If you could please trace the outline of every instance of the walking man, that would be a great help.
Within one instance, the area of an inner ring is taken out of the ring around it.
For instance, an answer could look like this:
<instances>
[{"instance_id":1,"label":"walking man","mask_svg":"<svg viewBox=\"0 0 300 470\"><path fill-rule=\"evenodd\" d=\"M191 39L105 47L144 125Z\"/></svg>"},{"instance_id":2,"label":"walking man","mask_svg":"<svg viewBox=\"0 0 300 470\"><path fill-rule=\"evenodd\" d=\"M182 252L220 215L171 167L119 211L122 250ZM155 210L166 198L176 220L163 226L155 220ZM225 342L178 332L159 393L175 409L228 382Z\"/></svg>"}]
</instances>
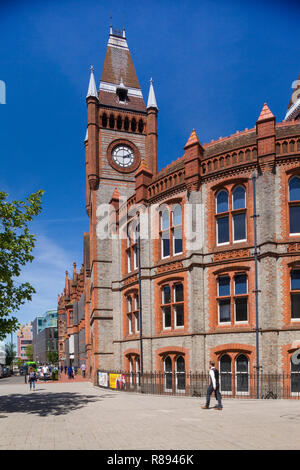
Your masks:
<instances>
[{"instance_id":1,"label":"walking man","mask_svg":"<svg viewBox=\"0 0 300 470\"><path fill-rule=\"evenodd\" d=\"M44 382L46 382L49 370L46 364L45 363L42 369L43 374Z\"/></svg>"},{"instance_id":2,"label":"walking man","mask_svg":"<svg viewBox=\"0 0 300 470\"><path fill-rule=\"evenodd\" d=\"M208 389L207 388L206 405L201 407L203 408L201 409L209 409L210 399L212 393L214 392L215 394L216 399L218 402L218 406L214 408L217 410L222 410L222 402L221 395L219 389L219 372L215 367L215 366L214 362L210 361L209 366L209 375L210 381Z\"/></svg>"}]
</instances>

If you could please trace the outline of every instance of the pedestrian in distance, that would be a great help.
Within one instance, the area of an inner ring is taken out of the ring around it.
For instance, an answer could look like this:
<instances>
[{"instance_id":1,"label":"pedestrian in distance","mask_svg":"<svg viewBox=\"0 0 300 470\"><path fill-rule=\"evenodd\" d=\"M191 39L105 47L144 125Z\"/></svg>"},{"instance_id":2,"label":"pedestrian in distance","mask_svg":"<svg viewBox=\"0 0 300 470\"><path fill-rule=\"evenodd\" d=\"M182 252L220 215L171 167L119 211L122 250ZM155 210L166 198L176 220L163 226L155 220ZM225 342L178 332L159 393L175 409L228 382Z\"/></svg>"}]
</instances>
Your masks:
<instances>
[{"instance_id":1,"label":"pedestrian in distance","mask_svg":"<svg viewBox=\"0 0 300 470\"><path fill-rule=\"evenodd\" d=\"M64 367L65 375L67 374L67 368L68 370L67 366Z\"/></svg>"},{"instance_id":2,"label":"pedestrian in distance","mask_svg":"<svg viewBox=\"0 0 300 470\"><path fill-rule=\"evenodd\" d=\"M209 366L209 385L207 391L206 401L206 405L202 406L202 409L209 409L210 399L213 392L215 393L215 397L218 402L218 406L214 408L217 410L222 410L223 406L222 405L222 400L221 395L219 389L219 372L215 367L215 363L212 361L210 361Z\"/></svg>"},{"instance_id":3,"label":"pedestrian in distance","mask_svg":"<svg viewBox=\"0 0 300 470\"><path fill-rule=\"evenodd\" d=\"M44 380L44 382L46 382L46 378L49 371L49 370L46 364L45 363L42 369Z\"/></svg>"},{"instance_id":4,"label":"pedestrian in distance","mask_svg":"<svg viewBox=\"0 0 300 470\"><path fill-rule=\"evenodd\" d=\"M85 378L86 368L86 367L85 363L82 363L81 367L82 377Z\"/></svg>"},{"instance_id":5,"label":"pedestrian in distance","mask_svg":"<svg viewBox=\"0 0 300 470\"><path fill-rule=\"evenodd\" d=\"M29 371L29 380L30 390L35 390L35 383L37 380L37 378L35 370L32 368L30 368Z\"/></svg>"},{"instance_id":6,"label":"pedestrian in distance","mask_svg":"<svg viewBox=\"0 0 300 470\"><path fill-rule=\"evenodd\" d=\"M73 370L71 366L68 366L67 370L68 374L68 378L71 379L73 375Z\"/></svg>"}]
</instances>

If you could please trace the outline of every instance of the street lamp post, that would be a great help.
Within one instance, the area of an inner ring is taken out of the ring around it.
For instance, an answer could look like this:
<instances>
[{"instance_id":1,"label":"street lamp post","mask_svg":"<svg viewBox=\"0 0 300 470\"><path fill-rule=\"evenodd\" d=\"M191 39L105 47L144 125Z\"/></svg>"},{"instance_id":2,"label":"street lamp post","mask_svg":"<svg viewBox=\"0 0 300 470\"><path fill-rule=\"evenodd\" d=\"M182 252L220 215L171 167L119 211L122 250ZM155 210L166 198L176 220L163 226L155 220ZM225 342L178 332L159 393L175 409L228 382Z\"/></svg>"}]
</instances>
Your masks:
<instances>
[{"instance_id":1,"label":"street lamp post","mask_svg":"<svg viewBox=\"0 0 300 470\"><path fill-rule=\"evenodd\" d=\"M255 299L256 321L256 329L255 327L256 335L256 364L257 386L257 400L259 397L259 371L260 367L259 360L259 328L258 305L258 292L259 294L258 285L258 263L257 240L257 224L256 220L258 216L256 212L256 179L257 177L255 171L252 175L253 191L253 216L251 216L254 220L254 250L255 272Z\"/></svg>"},{"instance_id":2,"label":"street lamp post","mask_svg":"<svg viewBox=\"0 0 300 470\"><path fill-rule=\"evenodd\" d=\"M142 326L142 300L141 279L141 253L140 232L140 217L138 217L138 268L139 290L139 317L140 339L140 373L142 377L143 375L143 347Z\"/></svg>"}]
</instances>

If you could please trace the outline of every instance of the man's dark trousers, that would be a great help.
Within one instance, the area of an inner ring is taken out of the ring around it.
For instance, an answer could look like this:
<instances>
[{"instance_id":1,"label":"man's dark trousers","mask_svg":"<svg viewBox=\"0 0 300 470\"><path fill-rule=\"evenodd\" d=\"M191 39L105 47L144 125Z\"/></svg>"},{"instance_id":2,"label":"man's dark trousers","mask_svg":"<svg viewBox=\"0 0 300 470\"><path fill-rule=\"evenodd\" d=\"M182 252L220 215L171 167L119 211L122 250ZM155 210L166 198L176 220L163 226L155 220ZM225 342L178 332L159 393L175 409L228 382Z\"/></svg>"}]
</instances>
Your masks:
<instances>
[{"instance_id":1,"label":"man's dark trousers","mask_svg":"<svg viewBox=\"0 0 300 470\"><path fill-rule=\"evenodd\" d=\"M212 393L215 392L215 396L218 402L218 407L221 408L222 408L221 395L219 390L219 386L216 387L216 389L215 391L212 384L210 384L207 390L206 402L206 406L208 409L210 402L210 398Z\"/></svg>"}]
</instances>

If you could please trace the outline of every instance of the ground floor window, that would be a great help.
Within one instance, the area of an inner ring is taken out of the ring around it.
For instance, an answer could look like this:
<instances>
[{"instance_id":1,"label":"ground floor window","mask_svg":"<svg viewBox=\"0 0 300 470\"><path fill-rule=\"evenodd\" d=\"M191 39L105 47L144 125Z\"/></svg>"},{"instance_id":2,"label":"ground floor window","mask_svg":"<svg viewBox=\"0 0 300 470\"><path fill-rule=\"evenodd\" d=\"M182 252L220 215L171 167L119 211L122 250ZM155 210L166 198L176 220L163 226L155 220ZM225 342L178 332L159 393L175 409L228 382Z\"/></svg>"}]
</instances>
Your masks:
<instances>
[{"instance_id":1,"label":"ground floor window","mask_svg":"<svg viewBox=\"0 0 300 470\"><path fill-rule=\"evenodd\" d=\"M244 354L239 353L232 357L228 354L224 354L220 357L219 361L220 381L220 389L223 394L229 395L234 393L239 394L249 394L249 361L248 357Z\"/></svg>"},{"instance_id":2,"label":"ground floor window","mask_svg":"<svg viewBox=\"0 0 300 470\"><path fill-rule=\"evenodd\" d=\"M291 379L290 377L291 383L291 393L294 394L300 394L300 364L294 364L294 363L291 358L290 366L291 368Z\"/></svg>"},{"instance_id":3,"label":"ground floor window","mask_svg":"<svg viewBox=\"0 0 300 470\"><path fill-rule=\"evenodd\" d=\"M163 364L164 366L164 390L167 392L171 392L174 390L178 392L184 392L186 387L185 358L181 355L171 358L169 355L164 358Z\"/></svg>"}]
</instances>

